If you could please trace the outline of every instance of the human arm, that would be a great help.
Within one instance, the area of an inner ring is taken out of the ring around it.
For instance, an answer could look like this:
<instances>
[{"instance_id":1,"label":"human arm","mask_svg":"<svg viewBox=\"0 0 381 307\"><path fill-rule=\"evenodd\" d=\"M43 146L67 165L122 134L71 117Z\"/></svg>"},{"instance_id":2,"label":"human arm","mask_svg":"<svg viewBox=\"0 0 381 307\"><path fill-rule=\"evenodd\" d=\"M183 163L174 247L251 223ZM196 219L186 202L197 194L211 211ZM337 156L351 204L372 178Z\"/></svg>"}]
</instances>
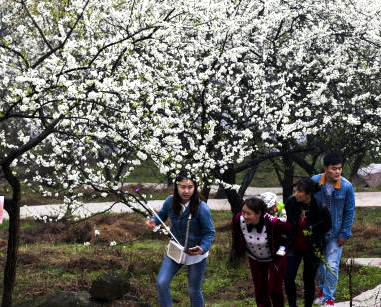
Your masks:
<instances>
[{"instance_id":1,"label":"human arm","mask_svg":"<svg viewBox=\"0 0 381 307\"><path fill-rule=\"evenodd\" d=\"M347 239L338 238L337 241L338 246L340 246L344 245L344 244L346 240Z\"/></svg>"},{"instance_id":2,"label":"human arm","mask_svg":"<svg viewBox=\"0 0 381 307\"><path fill-rule=\"evenodd\" d=\"M198 216L200 224L202 238L199 246L195 246L193 250L191 249L188 250L191 255L193 251L196 254L203 254L207 252L210 248L211 244L215 237L215 230L212 217L210 211L209 207L204 203L201 203L198 209Z\"/></svg>"},{"instance_id":3,"label":"human arm","mask_svg":"<svg viewBox=\"0 0 381 307\"><path fill-rule=\"evenodd\" d=\"M291 223L293 225L297 225L298 220L299 216L297 211L295 198L293 195L286 200L285 207L287 219L287 222Z\"/></svg>"},{"instance_id":4,"label":"human arm","mask_svg":"<svg viewBox=\"0 0 381 307\"><path fill-rule=\"evenodd\" d=\"M343 212L341 229L339 233L337 242L340 245L344 244L345 240L347 240L351 235L351 227L353 223L354 219L355 203L355 199L353 186L350 183L347 188L345 196Z\"/></svg>"},{"instance_id":5,"label":"human arm","mask_svg":"<svg viewBox=\"0 0 381 307\"><path fill-rule=\"evenodd\" d=\"M310 213L307 218L308 222L307 224L311 227L311 229L323 235L330 230L332 226L331 215L327 207L323 207L314 202L311 207L311 209Z\"/></svg>"},{"instance_id":6,"label":"human arm","mask_svg":"<svg viewBox=\"0 0 381 307\"><path fill-rule=\"evenodd\" d=\"M167 220L170 208L171 208L173 199L173 196L168 196L165 200L162 207L157 214L164 223ZM154 227L161 224L157 216L155 215L154 215L151 220L154 224Z\"/></svg>"},{"instance_id":7,"label":"human arm","mask_svg":"<svg viewBox=\"0 0 381 307\"><path fill-rule=\"evenodd\" d=\"M331 215L330 214L328 208L324 207L323 209L322 207L320 214L321 214L322 222L321 227L321 231L325 233L329 231L331 229L332 225Z\"/></svg>"},{"instance_id":8,"label":"human arm","mask_svg":"<svg viewBox=\"0 0 381 307\"><path fill-rule=\"evenodd\" d=\"M294 239L297 231L298 225L298 220L300 216L300 211L297 206L296 200L294 196L292 196L287 199L285 206L287 217L287 222L291 224L292 225L291 230L287 235L288 239L288 243L289 245L293 244Z\"/></svg>"},{"instance_id":9,"label":"human arm","mask_svg":"<svg viewBox=\"0 0 381 307\"><path fill-rule=\"evenodd\" d=\"M293 228L293 226L290 222L286 221L282 221L281 219L276 218L272 218L272 220L276 229L277 232L278 230L280 234L283 235L289 236L292 232Z\"/></svg>"}]
</instances>

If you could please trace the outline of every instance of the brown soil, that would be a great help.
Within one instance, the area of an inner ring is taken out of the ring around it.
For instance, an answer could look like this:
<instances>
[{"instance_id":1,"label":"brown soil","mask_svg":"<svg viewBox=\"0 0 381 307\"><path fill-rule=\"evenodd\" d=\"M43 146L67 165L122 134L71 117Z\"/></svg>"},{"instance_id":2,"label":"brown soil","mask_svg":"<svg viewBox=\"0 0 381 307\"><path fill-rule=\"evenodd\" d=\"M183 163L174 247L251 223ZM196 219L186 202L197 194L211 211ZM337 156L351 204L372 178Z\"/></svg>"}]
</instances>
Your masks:
<instances>
[{"instance_id":1,"label":"brown soil","mask_svg":"<svg viewBox=\"0 0 381 307\"><path fill-rule=\"evenodd\" d=\"M84 242L109 244L112 240L119 243L132 241L142 237L152 236L151 232L148 231L144 223L144 218L139 215L125 214L116 216L108 215L96 216L90 219L77 223L44 223L32 220L21 220L21 232L20 237L21 243L25 243L29 244L36 243L84 243ZM0 233L0 247L6 245L7 234L4 228ZM95 236L95 230L99 231L101 235ZM23 224L28 224L27 228L23 230Z\"/></svg>"},{"instance_id":2,"label":"brown soil","mask_svg":"<svg viewBox=\"0 0 381 307\"><path fill-rule=\"evenodd\" d=\"M52 284L57 280L51 280L48 269L60 271L77 276L76 279L59 280L60 284L56 288L75 291L88 290L91 285L90 279L85 277L87 272L120 270L124 268L138 276L144 272L147 276L147 285L132 277L132 283L135 287L132 292L133 295L145 297L155 297L155 287L147 287L148 284L153 284L159 267L159 262L146 257L134 256L134 258L121 254L119 249L109 248L110 242L127 243L135 240L154 239L167 240L165 236L154 233L146 229L143 217L135 214L127 214L116 215L99 215L88 220L73 224L65 223L44 223L32 220L21 220L20 244L36 244L35 248L29 249L20 246L18 261L18 274L23 274L33 276L33 284L26 289L28 295L27 299L44 295L52 291ZM355 245L356 250L365 250L369 240L379 238L381 234L380 226L369 223L355 223L352 228ZM216 220L217 237L222 237L215 242L214 258L227 257L221 252L222 246L231 244L221 233L230 233L230 222L226 220L220 221ZM49 244L72 243L82 244L89 241L94 248L91 253L71 253L66 250L64 245L52 248ZM1 229L0 234L0 251L4 254L6 253L7 229ZM253 294L252 282L249 276L247 283L239 286L239 292ZM119 301L112 306L130 306L128 302ZM225 294L221 293L209 299L220 299ZM151 250L152 255L160 254L162 251ZM0 262L0 267L4 265L5 257L1 257ZM95 237L95 230L99 230L100 235ZM301 287L297 295L302 296ZM50 243L47 245L38 245L42 243Z\"/></svg>"},{"instance_id":3,"label":"brown soil","mask_svg":"<svg viewBox=\"0 0 381 307\"><path fill-rule=\"evenodd\" d=\"M90 288L93 278L89 278L87 273L120 270L139 273L148 269L153 275L157 273L158 263L143 259L130 259L118 249L109 247L111 241L115 241L119 244L126 243L137 240L152 239L161 239L165 240L165 236L153 233L146 228L143 217L133 214L121 214L117 216L105 215L97 216L85 221L73 224L66 223L44 223L32 220L21 220L20 245L18 260L18 272L30 276L37 277L25 290L28 294L22 297L21 301L27 301L59 290L76 291L86 291ZM92 246L91 252L81 253L75 253L71 250L67 250L64 244L60 247L59 243L78 243L82 245L85 242L90 242ZM7 234L7 229L1 229L0 234L0 251L6 254ZM62 279L58 286L55 275L48 274L50 270L58 271L71 276L68 280ZM113 302L110 306L139 306L128 299L121 299ZM136 297L147 289L136 289L132 287L130 294ZM23 244L36 244L34 249L23 247ZM0 267L4 267L5 257L0 259ZM20 302L20 298L16 290L15 295L16 302ZM101 235L95 236L95 230L99 231Z\"/></svg>"},{"instance_id":4,"label":"brown soil","mask_svg":"<svg viewBox=\"0 0 381 307\"><path fill-rule=\"evenodd\" d=\"M363 236L365 240L371 237L380 237L381 235L381 226L364 223L360 223L356 224L356 222L352 227L352 231L358 235L359 236Z\"/></svg>"}]
</instances>

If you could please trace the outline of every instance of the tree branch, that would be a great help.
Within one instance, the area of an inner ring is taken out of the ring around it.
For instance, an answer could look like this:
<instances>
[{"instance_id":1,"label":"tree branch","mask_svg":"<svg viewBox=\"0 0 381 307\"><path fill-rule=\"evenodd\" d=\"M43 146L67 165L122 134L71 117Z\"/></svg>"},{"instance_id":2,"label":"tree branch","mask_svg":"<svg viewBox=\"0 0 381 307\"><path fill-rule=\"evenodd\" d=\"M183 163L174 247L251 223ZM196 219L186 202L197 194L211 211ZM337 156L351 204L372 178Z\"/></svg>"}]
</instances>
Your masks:
<instances>
[{"instance_id":1,"label":"tree branch","mask_svg":"<svg viewBox=\"0 0 381 307\"><path fill-rule=\"evenodd\" d=\"M22 5L28 16L31 20L34 26L37 30L45 43L52 52L53 48L49 42L46 38L42 30L37 23L31 14L27 6L26 5L26 1L21 1Z\"/></svg>"},{"instance_id":2,"label":"tree branch","mask_svg":"<svg viewBox=\"0 0 381 307\"><path fill-rule=\"evenodd\" d=\"M3 167L3 168L9 166L12 162L15 159L31 149L39 144L48 136L52 133L54 132L54 128L57 124L64 117L62 114L61 116L48 125L42 133L36 137L32 139L27 143L19 148L11 151L10 152L0 163Z\"/></svg>"},{"instance_id":3,"label":"tree branch","mask_svg":"<svg viewBox=\"0 0 381 307\"><path fill-rule=\"evenodd\" d=\"M283 156L283 155L288 154L303 152L307 152L311 150L313 148L305 148L303 149L298 149L287 151L271 152L255 159L237 166L234 170L237 173L247 169L248 168L252 167L266 160L268 160L272 158Z\"/></svg>"},{"instance_id":4,"label":"tree branch","mask_svg":"<svg viewBox=\"0 0 381 307\"><path fill-rule=\"evenodd\" d=\"M30 65L26 58L21 54L22 53L9 47L4 45L5 44L0 44L0 48L3 48L10 51L22 59L28 69L30 66Z\"/></svg>"},{"instance_id":5,"label":"tree branch","mask_svg":"<svg viewBox=\"0 0 381 307\"><path fill-rule=\"evenodd\" d=\"M78 15L73 27L71 27L65 38L63 42L56 47L50 50L51 51L45 54L36 61L36 63L32 65L32 68L35 68L40 64L47 58L58 50L64 47L64 46L69 38L73 32L79 21L82 17L87 6L90 0L87 0L83 8L81 13Z\"/></svg>"}]
</instances>

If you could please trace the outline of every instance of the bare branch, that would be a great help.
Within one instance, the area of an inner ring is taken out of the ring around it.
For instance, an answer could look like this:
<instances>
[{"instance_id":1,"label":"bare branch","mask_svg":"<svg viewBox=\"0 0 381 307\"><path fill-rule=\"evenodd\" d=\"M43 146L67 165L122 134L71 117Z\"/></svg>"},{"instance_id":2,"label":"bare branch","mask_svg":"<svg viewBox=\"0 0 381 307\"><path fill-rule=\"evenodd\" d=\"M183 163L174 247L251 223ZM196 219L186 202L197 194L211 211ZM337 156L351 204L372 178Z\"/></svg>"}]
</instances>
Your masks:
<instances>
[{"instance_id":1,"label":"bare branch","mask_svg":"<svg viewBox=\"0 0 381 307\"><path fill-rule=\"evenodd\" d=\"M79 21L83 16L85 10L89 2L89 0L87 0L83 8L81 13L78 15L76 20L74 24L70 29L70 30L67 34L63 42L56 47L50 50L51 51L45 54L37 60L35 64L32 65L32 68L34 68L41 64L43 61L49 57L58 50L62 48L63 48L67 41L70 37L73 32Z\"/></svg>"},{"instance_id":2,"label":"bare branch","mask_svg":"<svg viewBox=\"0 0 381 307\"><path fill-rule=\"evenodd\" d=\"M45 43L52 52L53 48L49 42L46 38L42 30L33 17L30 12L26 4L26 1L21 1L22 5L28 16L31 20L33 24L39 33Z\"/></svg>"},{"instance_id":3,"label":"bare branch","mask_svg":"<svg viewBox=\"0 0 381 307\"><path fill-rule=\"evenodd\" d=\"M54 128L58 123L64 116L62 115L59 117L51 123L50 124L41 134L36 137L32 139L27 143L19 148L11 151L9 153L0 163L3 167L5 167L11 164L13 160L25 153L39 144L47 137L52 133L54 132Z\"/></svg>"},{"instance_id":4,"label":"bare branch","mask_svg":"<svg viewBox=\"0 0 381 307\"><path fill-rule=\"evenodd\" d=\"M4 45L5 44L0 44L0 48L3 48L10 51L16 55L16 56L20 57L25 64L27 69L28 67L29 69L30 65L28 61L22 54L22 53L14 49Z\"/></svg>"}]
</instances>

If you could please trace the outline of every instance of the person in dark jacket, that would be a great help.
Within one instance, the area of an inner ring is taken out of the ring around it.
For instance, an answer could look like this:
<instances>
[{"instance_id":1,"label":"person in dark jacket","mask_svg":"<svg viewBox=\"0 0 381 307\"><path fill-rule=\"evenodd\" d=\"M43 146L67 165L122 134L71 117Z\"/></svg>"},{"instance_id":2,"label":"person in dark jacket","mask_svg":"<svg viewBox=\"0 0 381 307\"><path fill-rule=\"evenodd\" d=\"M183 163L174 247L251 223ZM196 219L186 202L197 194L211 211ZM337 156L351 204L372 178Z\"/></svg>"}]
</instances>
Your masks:
<instances>
[{"instance_id":1,"label":"person in dark jacket","mask_svg":"<svg viewBox=\"0 0 381 307\"><path fill-rule=\"evenodd\" d=\"M328 209L318 205L313 195L320 189L319 185L309 178L305 178L298 181L295 185L295 193L286 202L285 207L287 215L287 221L293 225L293 229L290 238L290 244L287 256L287 266L285 278L285 287L289 305L291 307L296 307L296 291L295 278L302 259L305 267L303 269L304 293L304 306L312 306L315 292L315 277L321 258L322 253L324 249L324 237L331 227L331 221Z\"/></svg>"},{"instance_id":2,"label":"person in dark jacket","mask_svg":"<svg viewBox=\"0 0 381 307\"><path fill-rule=\"evenodd\" d=\"M286 257L278 256L276 253L279 248L282 235L290 232L292 227L290 223L285 222L266 213L267 206L261 198L253 197L244 201L242 211L237 214L233 219L233 250L237 258L248 254L251 272L255 290L255 296L257 307L268 307L266 306L280 307L284 306L283 283L283 279L286 267Z\"/></svg>"}]
</instances>

